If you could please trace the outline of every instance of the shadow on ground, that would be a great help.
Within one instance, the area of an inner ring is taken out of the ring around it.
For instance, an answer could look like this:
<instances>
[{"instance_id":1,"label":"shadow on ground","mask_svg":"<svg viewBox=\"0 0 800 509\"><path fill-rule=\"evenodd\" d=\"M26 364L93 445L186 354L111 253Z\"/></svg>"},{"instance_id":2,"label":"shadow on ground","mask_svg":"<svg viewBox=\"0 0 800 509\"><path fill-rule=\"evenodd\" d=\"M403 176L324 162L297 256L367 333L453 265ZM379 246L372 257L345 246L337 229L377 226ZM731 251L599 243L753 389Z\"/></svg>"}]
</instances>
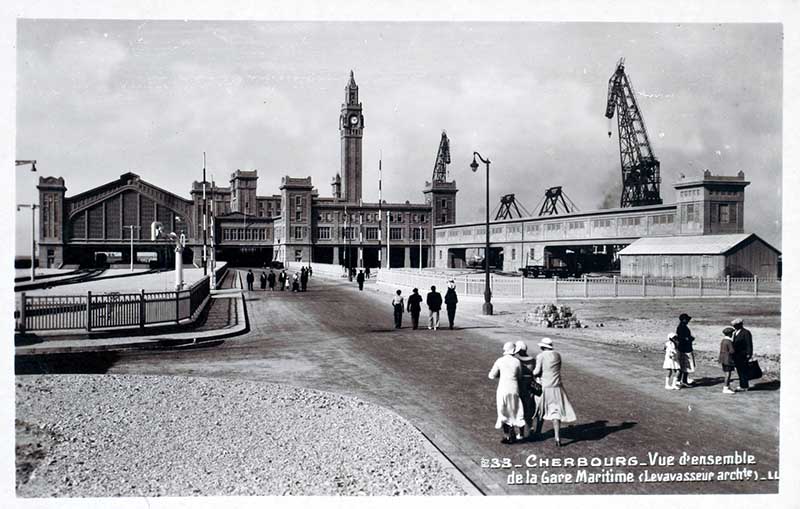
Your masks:
<instances>
[{"instance_id":1,"label":"shadow on ground","mask_svg":"<svg viewBox=\"0 0 800 509\"><path fill-rule=\"evenodd\" d=\"M15 375L44 374L105 374L118 359L120 354L114 352L97 352L93 353L73 353L38 355L19 355L15 357Z\"/></svg>"},{"instance_id":2,"label":"shadow on ground","mask_svg":"<svg viewBox=\"0 0 800 509\"><path fill-rule=\"evenodd\" d=\"M584 441L595 441L600 440L613 433L630 429L638 424L635 422L623 422L618 425L608 425L608 420L598 420L593 422L564 427L562 423L561 435L562 441L562 446L567 446L574 443ZM539 435L536 441L542 441L554 438L554 433L552 429ZM562 440L568 439L566 442Z\"/></svg>"}]
</instances>

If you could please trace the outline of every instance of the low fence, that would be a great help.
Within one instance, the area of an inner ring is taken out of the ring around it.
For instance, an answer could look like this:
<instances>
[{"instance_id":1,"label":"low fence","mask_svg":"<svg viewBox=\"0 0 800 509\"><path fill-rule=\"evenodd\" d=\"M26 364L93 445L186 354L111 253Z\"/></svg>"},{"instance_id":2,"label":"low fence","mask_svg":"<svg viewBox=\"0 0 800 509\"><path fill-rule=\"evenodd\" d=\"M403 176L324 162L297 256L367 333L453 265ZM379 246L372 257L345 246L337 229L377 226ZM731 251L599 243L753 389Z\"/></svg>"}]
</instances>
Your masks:
<instances>
[{"instance_id":1,"label":"low fence","mask_svg":"<svg viewBox=\"0 0 800 509\"><path fill-rule=\"evenodd\" d=\"M84 329L88 331L105 328L118 327L143 327L154 324L179 323L184 320L195 318L210 295L210 277L204 277L185 290L175 291L124 293L110 293L94 294L90 291L85 295L57 296L31 296L21 293L16 328L19 332L54 330Z\"/></svg>"},{"instance_id":2,"label":"low fence","mask_svg":"<svg viewBox=\"0 0 800 509\"><path fill-rule=\"evenodd\" d=\"M638 277L568 278L536 279L491 274L490 285L493 297L523 299L570 299L647 297L652 298L757 296L780 296L781 285L779 279L745 278L658 278ZM419 272L411 270L393 269L389 271L380 271L378 281L385 284L425 290L431 286L445 287L448 280L454 279L458 293L465 296L482 296L485 290L485 278L484 274L454 275L443 272Z\"/></svg>"}]
</instances>

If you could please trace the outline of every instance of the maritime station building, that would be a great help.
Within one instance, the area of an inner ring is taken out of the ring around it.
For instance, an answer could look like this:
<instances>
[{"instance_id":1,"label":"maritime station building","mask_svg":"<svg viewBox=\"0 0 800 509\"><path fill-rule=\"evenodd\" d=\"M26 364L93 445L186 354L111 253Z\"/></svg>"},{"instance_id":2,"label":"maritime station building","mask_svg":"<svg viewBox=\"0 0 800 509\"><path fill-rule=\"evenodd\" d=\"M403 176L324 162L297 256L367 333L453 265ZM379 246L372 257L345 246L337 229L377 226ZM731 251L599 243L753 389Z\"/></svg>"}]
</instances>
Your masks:
<instances>
[{"instance_id":1,"label":"maritime station building","mask_svg":"<svg viewBox=\"0 0 800 509\"><path fill-rule=\"evenodd\" d=\"M549 267L555 264L568 265L572 274L618 270L621 276L674 277L777 277L779 273L779 251L756 235L744 233L745 188L749 183L741 171L735 176L713 175L706 170L702 176L682 179L674 184L677 199L675 203L599 210L494 221L490 223L490 243L489 264L499 270L514 272L526 266ZM440 226L435 229L435 267L452 268L473 266L476 259L483 263L486 230L484 222Z\"/></svg>"},{"instance_id":2,"label":"maritime station building","mask_svg":"<svg viewBox=\"0 0 800 509\"><path fill-rule=\"evenodd\" d=\"M204 187L208 217L207 246L213 238L217 258L235 264L254 266L291 261L327 263L366 267L385 266L387 257L393 267L428 267L431 263L433 227L456 223L456 183L447 178L446 165L449 160L449 141L443 132L432 180L424 184L422 201L415 203L366 202L362 195L362 143L365 126L363 106L359 99L359 90L351 70L339 116L341 147L340 170L331 177L331 196L321 196L310 177L282 177L278 193L267 196L257 195L258 170L235 170L226 187L207 182L192 182L189 199L152 185L135 173L124 173L118 179L72 196L66 196L67 185L63 177L44 177L39 180L40 223L38 249L39 265L49 267L127 264L131 262L131 236L134 263L170 267L174 260L174 243L163 234L172 232L185 235L184 262L199 264L204 240L203 229Z\"/></svg>"}]
</instances>

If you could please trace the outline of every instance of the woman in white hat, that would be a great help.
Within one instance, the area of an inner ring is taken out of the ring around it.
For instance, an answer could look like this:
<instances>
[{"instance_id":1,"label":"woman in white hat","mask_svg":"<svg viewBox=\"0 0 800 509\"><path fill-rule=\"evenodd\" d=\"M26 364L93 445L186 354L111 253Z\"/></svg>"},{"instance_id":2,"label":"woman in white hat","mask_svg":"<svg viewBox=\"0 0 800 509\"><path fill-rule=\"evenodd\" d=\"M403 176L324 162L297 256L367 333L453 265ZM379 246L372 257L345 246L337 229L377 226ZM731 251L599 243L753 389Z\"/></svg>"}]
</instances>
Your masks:
<instances>
[{"instance_id":1,"label":"woman in white hat","mask_svg":"<svg viewBox=\"0 0 800 509\"><path fill-rule=\"evenodd\" d=\"M552 420L556 445L561 447L560 434L560 422L572 422L576 420L576 415L568 399L567 394L562 385L561 376L561 355L553 350L553 341L549 338L544 338L537 344L542 351L537 356L533 375L539 378L542 388L542 394L536 397L536 411L537 425L536 434L540 432L543 419Z\"/></svg>"},{"instance_id":2,"label":"woman in white hat","mask_svg":"<svg viewBox=\"0 0 800 509\"><path fill-rule=\"evenodd\" d=\"M504 434L503 443L512 443L514 439L514 428L518 428L516 434L521 436L520 429L524 427L524 412L522 402L519 395L518 382L521 372L520 361L514 357L515 347L514 343L508 342L503 345L503 356L496 360L488 375L489 379L499 378L496 395L497 414L496 429L502 429Z\"/></svg>"}]
</instances>

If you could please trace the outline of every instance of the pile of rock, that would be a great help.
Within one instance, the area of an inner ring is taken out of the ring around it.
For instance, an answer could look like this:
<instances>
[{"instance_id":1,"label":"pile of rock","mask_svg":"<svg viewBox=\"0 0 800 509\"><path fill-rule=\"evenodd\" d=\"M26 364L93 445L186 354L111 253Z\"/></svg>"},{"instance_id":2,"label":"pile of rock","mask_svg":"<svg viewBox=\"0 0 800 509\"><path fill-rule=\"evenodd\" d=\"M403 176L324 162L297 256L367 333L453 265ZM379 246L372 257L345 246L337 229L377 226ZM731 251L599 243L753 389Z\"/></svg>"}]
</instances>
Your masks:
<instances>
[{"instance_id":1,"label":"pile of rock","mask_svg":"<svg viewBox=\"0 0 800 509\"><path fill-rule=\"evenodd\" d=\"M524 321L540 327L551 328L581 328L582 326L580 321L569 306L565 305L561 305L557 306L551 303L536 306L532 311L527 312Z\"/></svg>"}]
</instances>

